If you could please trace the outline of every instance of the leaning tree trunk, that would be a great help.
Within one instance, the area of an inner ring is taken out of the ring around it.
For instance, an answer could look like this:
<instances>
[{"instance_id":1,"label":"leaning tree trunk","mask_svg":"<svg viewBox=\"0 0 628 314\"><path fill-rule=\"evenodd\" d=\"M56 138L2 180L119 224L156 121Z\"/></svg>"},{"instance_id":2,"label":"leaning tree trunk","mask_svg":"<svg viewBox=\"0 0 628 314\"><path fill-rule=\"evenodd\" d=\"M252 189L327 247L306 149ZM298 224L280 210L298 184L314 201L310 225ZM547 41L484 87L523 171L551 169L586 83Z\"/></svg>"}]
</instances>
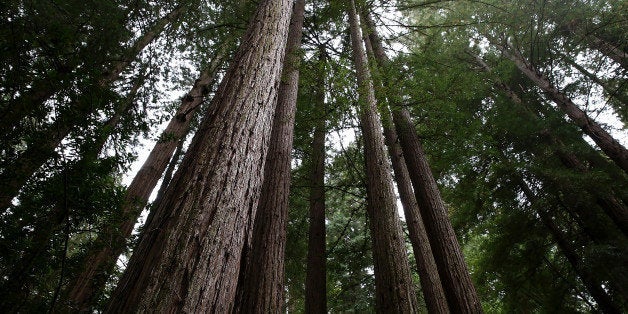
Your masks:
<instances>
[{"instance_id":1,"label":"leaning tree trunk","mask_svg":"<svg viewBox=\"0 0 628 314\"><path fill-rule=\"evenodd\" d=\"M265 159L268 146L283 60L292 4L290 0L267 0L261 1L231 66L225 76L208 111L163 199L155 208L155 214L147 226L110 301L107 312L230 312L234 304L242 249L244 245L248 223L254 215L262 184Z\"/></svg>"},{"instance_id":2,"label":"leaning tree trunk","mask_svg":"<svg viewBox=\"0 0 628 314\"><path fill-rule=\"evenodd\" d=\"M351 1L348 6L353 56L358 80L358 92L361 104L360 111L360 122L363 135L368 199L367 210L373 246L375 280L376 286L376 310L381 313L413 313L418 311L416 295L413 285L402 232L396 206L396 199L392 184L392 178L385 150L384 139L381 132L381 122L377 114L377 106L373 87L368 67L354 1Z\"/></svg>"},{"instance_id":3,"label":"leaning tree trunk","mask_svg":"<svg viewBox=\"0 0 628 314\"><path fill-rule=\"evenodd\" d=\"M33 135L34 140L29 144L27 150L6 166L5 171L0 174L0 210L9 207L13 198L17 196L21 188L46 161L54 155L55 150L60 144L64 138L68 136L78 121L94 112L96 108L92 103L84 100L76 100L69 104L69 109L61 112L55 121L48 127ZM150 30L137 40L121 60L112 64L95 85L95 89L106 89L111 84L119 79L121 74L131 63L140 52L151 42L157 38L167 25L184 13L187 6L179 6L156 23ZM10 119L18 119L14 117Z\"/></svg>"},{"instance_id":4,"label":"leaning tree trunk","mask_svg":"<svg viewBox=\"0 0 628 314\"><path fill-rule=\"evenodd\" d=\"M437 266L440 279L451 311L458 313L481 313L482 309L470 276L460 247L450 221L439 191L411 119L409 112L404 108L398 105L392 107L393 119L411 181L414 188L414 192L430 243L432 252ZM385 68L388 64L381 42L375 31L374 25L371 21L370 29L372 33L371 37L375 55L380 67Z\"/></svg>"},{"instance_id":5,"label":"leaning tree trunk","mask_svg":"<svg viewBox=\"0 0 628 314\"><path fill-rule=\"evenodd\" d=\"M126 242L130 235L140 213L146 205L151 194L168 165L173 153L188 132L195 111L203 103L213 84L219 68L224 58L224 49L221 49L208 67L202 72L192 88L182 100L181 104L176 113L162 133L158 141L153 148L146 161L140 169L127 189L126 195L121 210L124 220L117 228L107 228L96 241L96 245L87 254L83 264L83 270L72 279L68 289L68 299L71 304L82 310L87 309L98 292L102 290L117 259L125 250Z\"/></svg>"},{"instance_id":6,"label":"leaning tree trunk","mask_svg":"<svg viewBox=\"0 0 628 314\"><path fill-rule=\"evenodd\" d=\"M264 178L260 199L253 223L251 248L244 247L248 252L244 254L237 294L235 312L248 313L280 313L284 305L284 268L287 220L288 216L293 138L299 79L300 54L298 53L301 43L305 6L305 0L297 0L294 4L286 48L284 65L270 141L264 172Z\"/></svg>"},{"instance_id":7,"label":"leaning tree trunk","mask_svg":"<svg viewBox=\"0 0 628 314\"><path fill-rule=\"evenodd\" d=\"M617 63L624 69L628 69L628 54L623 50L612 43L607 41L588 31L582 26L581 20L576 19L564 24L564 29L566 29L569 34L575 37L580 37L591 50L596 50Z\"/></svg>"},{"instance_id":8,"label":"leaning tree trunk","mask_svg":"<svg viewBox=\"0 0 628 314\"><path fill-rule=\"evenodd\" d=\"M387 108L383 110L384 122L383 126L385 139L394 172L394 177L397 184L397 188L404 212L410 240L412 245L425 301L429 313L449 313L446 296L443 289L427 234L414 193L403 153L399 143L397 134L392 124L392 115ZM364 38L368 54L375 57L376 64L382 69L389 64L375 25L368 12L361 15L368 35ZM383 83L388 86L387 81L384 77Z\"/></svg>"},{"instance_id":9,"label":"leaning tree trunk","mask_svg":"<svg viewBox=\"0 0 628 314\"><path fill-rule=\"evenodd\" d=\"M325 82L323 78L315 85L315 112L319 113L316 117L317 121L313 136L312 146L310 177L309 214L308 248L305 287L305 312L313 314L327 313L326 265L326 250L325 201L326 200L324 183L326 150L325 149L325 139L326 133L324 111L325 113ZM319 50L321 61L326 61L324 49Z\"/></svg>"},{"instance_id":10,"label":"leaning tree trunk","mask_svg":"<svg viewBox=\"0 0 628 314\"><path fill-rule=\"evenodd\" d=\"M574 103L571 99L561 92L550 82L549 78L540 72L520 54L512 49L513 53L492 39L491 40L492 44L496 46L500 51L516 65L519 70L539 87L550 99L556 103L558 107L564 111L567 115L585 134L589 135L602 151L622 169L628 174L628 150L622 145L597 123L592 119Z\"/></svg>"}]
</instances>

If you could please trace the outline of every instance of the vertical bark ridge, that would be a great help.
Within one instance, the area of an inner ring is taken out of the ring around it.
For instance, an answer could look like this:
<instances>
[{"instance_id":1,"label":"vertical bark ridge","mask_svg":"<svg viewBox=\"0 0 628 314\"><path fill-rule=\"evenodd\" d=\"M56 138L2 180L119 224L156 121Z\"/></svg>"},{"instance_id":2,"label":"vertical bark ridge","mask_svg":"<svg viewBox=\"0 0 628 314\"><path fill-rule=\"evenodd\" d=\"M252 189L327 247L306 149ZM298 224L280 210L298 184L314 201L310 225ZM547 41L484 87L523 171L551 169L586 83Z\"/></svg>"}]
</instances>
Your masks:
<instances>
[{"instance_id":1,"label":"vertical bark ridge","mask_svg":"<svg viewBox=\"0 0 628 314\"><path fill-rule=\"evenodd\" d=\"M376 310L380 313L414 313L418 311L417 300L412 281L399 218L397 215L396 200L392 184L392 177L388 164L388 159L386 155L381 122L378 116L376 100L367 62L354 1L352 0L348 5L347 9L349 17L353 57L356 69L360 102L359 114L364 143L365 165L367 176L367 191L368 197L367 212L369 217L373 248L376 289Z\"/></svg>"},{"instance_id":2,"label":"vertical bark ridge","mask_svg":"<svg viewBox=\"0 0 628 314\"><path fill-rule=\"evenodd\" d=\"M247 250L240 275L235 312L250 313L281 313L284 303L284 268L287 220L288 213L293 139L297 96L298 92L300 55L299 50L301 43L305 6L305 0L298 0L294 3L286 48L282 79L279 87L277 103L266 161L260 199L255 215L250 249L245 245L243 250Z\"/></svg>"},{"instance_id":3,"label":"vertical bark ridge","mask_svg":"<svg viewBox=\"0 0 628 314\"><path fill-rule=\"evenodd\" d=\"M437 268L429 241L428 235L424 225L414 193L403 153L399 143L397 134L393 127L392 116L389 110L385 108L383 113L383 127L385 140L391 160L395 180L406 219L409 236L413 249L425 302L429 313L449 313L446 297L439 277ZM367 49L367 55L375 56L375 65L383 68L387 63L387 59L373 21L368 13L364 11L362 15L368 34L364 39ZM384 84L387 79L383 78Z\"/></svg>"},{"instance_id":4,"label":"vertical bark ridge","mask_svg":"<svg viewBox=\"0 0 628 314\"><path fill-rule=\"evenodd\" d=\"M150 311L167 312L231 312L234 302L242 249L245 241L244 231L259 199L265 160L271 129L292 7L290 0L266 0L261 1L230 67L177 172L145 231L109 304L108 312Z\"/></svg>"}]
</instances>

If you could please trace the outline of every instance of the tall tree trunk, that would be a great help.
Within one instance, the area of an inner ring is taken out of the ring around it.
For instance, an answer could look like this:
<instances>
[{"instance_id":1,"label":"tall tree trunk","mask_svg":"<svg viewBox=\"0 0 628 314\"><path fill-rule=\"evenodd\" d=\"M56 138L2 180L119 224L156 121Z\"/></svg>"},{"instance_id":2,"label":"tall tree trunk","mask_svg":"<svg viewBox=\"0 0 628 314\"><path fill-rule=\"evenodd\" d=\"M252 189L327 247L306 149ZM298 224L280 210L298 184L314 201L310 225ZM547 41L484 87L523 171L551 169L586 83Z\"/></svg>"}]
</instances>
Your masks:
<instances>
[{"instance_id":1,"label":"tall tree trunk","mask_svg":"<svg viewBox=\"0 0 628 314\"><path fill-rule=\"evenodd\" d=\"M463 255L450 221L439 191L411 119L409 111L395 103L392 109L392 118L413 187L416 201L430 242L431 248L438 270L439 275L450 310L457 313L482 313L482 308L468 271ZM371 41L376 59L382 68L386 68L388 60L373 22L367 19L371 33Z\"/></svg>"},{"instance_id":2,"label":"tall tree trunk","mask_svg":"<svg viewBox=\"0 0 628 314\"><path fill-rule=\"evenodd\" d=\"M86 310L95 295L104 288L105 283L119 256L126 248L126 242L131 234L138 217L146 205L151 194L168 165L174 152L187 135L195 111L203 102L211 89L220 66L224 60L225 48L220 50L207 68L203 70L192 88L182 100L181 104L176 113L162 133L147 159L134 178L127 190L121 211L125 218L123 222L116 228L109 228L103 232L92 249L88 252L84 261L82 272L74 277L69 287L68 300L75 306L82 310Z\"/></svg>"},{"instance_id":3,"label":"tall tree trunk","mask_svg":"<svg viewBox=\"0 0 628 314\"><path fill-rule=\"evenodd\" d=\"M449 313L446 297L438 273L438 269L435 262L429 240L414 193L405 160L392 120L392 115L388 109L383 109L383 127L385 140L391 160L394 176L407 224L409 236L413 249L425 302L429 313ZM365 9L361 15L364 22L363 28L368 35L364 37L365 45L367 49L367 55L375 57L376 66L383 68L388 62L375 24ZM388 85L385 77L382 83Z\"/></svg>"},{"instance_id":4,"label":"tall tree trunk","mask_svg":"<svg viewBox=\"0 0 628 314\"><path fill-rule=\"evenodd\" d=\"M322 78L315 87L315 112L319 113L313 135L310 176L309 215L308 248L305 287L305 312L309 314L318 314L327 313L326 265L326 233L325 218L326 200L324 183L326 150L325 145L326 130L325 123L325 82ZM326 61L324 47L319 50L321 61Z\"/></svg>"},{"instance_id":5,"label":"tall tree trunk","mask_svg":"<svg viewBox=\"0 0 628 314\"><path fill-rule=\"evenodd\" d=\"M281 73L292 4L290 0L266 0L260 2L233 62L226 74L210 107L162 201L155 208L155 214L147 226L110 301L108 312L230 312L235 300L241 254L250 220L255 214L264 175L264 167Z\"/></svg>"},{"instance_id":6,"label":"tall tree trunk","mask_svg":"<svg viewBox=\"0 0 628 314\"><path fill-rule=\"evenodd\" d=\"M559 106L567 115L585 134L589 135L602 151L622 169L628 174L628 150L623 146L596 122L592 119L583 111L568 97L554 86L547 77L541 73L520 54L513 49L507 49L491 38L492 44L496 46L501 52L515 64L520 71L542 89L547 96Z\"/></svg>"},{"instance_id":7,"label":"tall tree trunk","mask_svg":"<svg viewBox=\"0 0 628 314\"><path fill-rule=\"evenodd\" d=\"M396 207L396 199L392 184L392 178L385 150L384 139L381 132L382 125L377 113L377 104L367 62L354 1L352 0L347 9L349 17L353 55L358 81L358 92L360 100L360 122L363 135L368 199L367 209L372 240L376 289L376 310L381 313L413 313L418 311L417 300L412 281L400 223Z\"/></svg>"},{"instance_id":8,"label":"tall tree trunk","mask_svg":"<svg viewBox=\"0 0 628 314\"><path fill-rule=\"evenodd\" d=\"M555 223L549 214L543 209L538 209L537 212L543 224L548 230L556 242L561 251L598 305L599 309L605 313L623 313L618 305L614 303L612 299L600 284L592 273L583 266L578 255L576 250L568 240L560 229ZM519 185L527 199L533 206L538 205L538 201L537 197L534 193L523 180L519 178Z\"/></svg>"},{"instance_id":9,"label":"tall tree trunk","mask_svg":"<svg viewBox=\"0 0 628 314\"><path fill-rule=\"evenodd\" d=\"M284 305L284 267L291 170L291 156L293 143L294 127L299 79L300 50L305 8L305 0L297 0L294 4L286 47L284 64L269 147L264 170L264 177L260 199L253 224L251 247L244 255L238 287L235 312L248 313L280 313ZM245 245L244 250L248 249Z\"/></svg>"},{"instance_id":10,"label":"tall tree trunk","mask_svg":"<svg viewBox=\"0 0 628 314\"><path fill-rule=\"evenodd\" d=\"M5 166L5 170L0 175L0 210L10 207L12 199L18 195L21 188L34 173L51 157L64 138L68 136L78 121L94 112L98 106L84 99L77 99L69 104L69 109L61 112L55 121L49 126L33 135L34 140L30 143L25 151L12 162ZM136 41L121 60L114 63L103 74L93 88L102 90L108 88L110 84L118 80L122 72L126 69L142 50L160 34L167 25L183 14L188 6L178 6L177 8L158 21L151 29ZM19 121L22 117L13 117L8 113L10 120L7 125L13 125L14 121ZM23 109L13 111L26 115L31 109L21 110ZM42 104L28 103L33 105L34 110Z\"/></svg>"}]
</instances>

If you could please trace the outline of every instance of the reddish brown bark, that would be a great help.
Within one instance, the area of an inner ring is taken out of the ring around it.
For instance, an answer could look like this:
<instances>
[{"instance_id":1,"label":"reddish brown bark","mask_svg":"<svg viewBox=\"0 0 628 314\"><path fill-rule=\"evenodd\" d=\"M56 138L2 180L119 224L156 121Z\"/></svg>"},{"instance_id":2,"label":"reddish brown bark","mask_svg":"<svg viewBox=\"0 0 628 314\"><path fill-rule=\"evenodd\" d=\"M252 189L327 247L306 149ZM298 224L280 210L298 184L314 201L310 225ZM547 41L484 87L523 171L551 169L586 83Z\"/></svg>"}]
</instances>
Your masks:
<instances>
[{"instance_id":1,"label":"reddish brown bark","mask_svg":"<svg viewBox=\"0 0 628 314\"><path fill-rule=\"evenodd\" d=\"M271 139L264 170L264 178L260 199L253 224L252 242L240 271L235 312L250 313L278 313L282 311L284 304L284 267L291 170L291 157L293 142L294 126L299 79L300 54L298 53L301 43L305 6L305 0L296 0L294 4L286 48L286 54L271 135Z\"/></svg>"},{"instance_id":2,"label":"reddish brown bark","mask_svg":"<svg viewBox=\"0 0 628 314\"><path fill-rule=\"evenodd\" d=\"M225 76L208 111L163 199L155 208L155 213L145 231L110 301L108 312L228 312L232 310L235 299L242 250L246 236L245 232L255 212L264 175L263 171L279 84L292 5L290 0L267 0L261 1L230 67Z\"/></svg>"},{"instance_id":3,"label":"reddish brown bark","mask_svg":"<svg viewBox=\"0 0 628 314\"><path fill-rule=\"evenodd\" d=\"M365 165L367 180L367 192L368 198L367 211L372 241L376 290L376 310L381 313L412 313L418 311L417 300L412 281L400 223L396 207L396 199L392 184L392 178L385 150L384 139L381 132L382 126L377 111L377 105L364 49L363 42L354 1L351 1L347 9L349 17L353 57L356 69L360 104L360 121L364 143Z\"/></svg>"},{"instance_id":4,"label":"reddish brown bark","mask_svg":"<svg viewBox=\"0 0 628 314\"><path fill-rule=\"evenodd\" d=\"M310 179L309 212L308 249L305 288L305 312L318 314L327 312L326 266L326 247L325 204L325 188L324 183L326 150L325 149L325 120L322 114L319 114L314 132L312 144ZM317 108L317 112L324 112L325 104L325 91L324 89L325 83L323 79L317 83L315 99ZM324 51L319 51L322 62L325 58Z\"/></svg>"},{"instance_id":5,"label":"reddish brown bark","mask_svg":"<svg viewBox=\"0 0 628 314\"><path fill-rule=\"evenodd\" d=\"M543 90L547 97L554 101L557 105L585 134L589 135L602 151L622 169L628 174L628 150L614 138L595 121L591 118L575 104L573 103L571 99L561 92L550 82L549 78L539 71L520 54L512 49L508 49L491 39L492 43L508 58L516 65L519 70L539 87Z\"/></svg>"},{"instance_id":6,"label":"reddish brown bark","mask_svg":"<svg viewBox=\"0 0 628 314\"><path fill-rule=\"evenodd\" d=\"M389 110L384 109L384 135L394 172L394 177L397 184L397 188L403 208L410 240L412 245L425 301L429 313L449 313L446 296L443 289L427 234L414 193L403 153L395 130L392 124L392 116ZM388 64L388 60L381 43L381 39L377 32L375 24L367 12L362 15L369 36L364 38L367 49L375 58L376 64L381 68L385 68Z\"/></svg>"},{"instance_id":7,"label":"reddish brown bark","mask_svg":"<svg viewBox=\"0 0 628 314\"><path fill-rule=\"evenodd\" d=\"M394 108L393 113L393 118L408 168L421 213L429 236L432 249L439 271L440 278L447 297L450 309L457 313L481 313L482 309L470 276L460 247L448 216L447 210L444 204L428 163L427 158L414 128L409 112L404 108Z\"/></svg>"}]
</instances>

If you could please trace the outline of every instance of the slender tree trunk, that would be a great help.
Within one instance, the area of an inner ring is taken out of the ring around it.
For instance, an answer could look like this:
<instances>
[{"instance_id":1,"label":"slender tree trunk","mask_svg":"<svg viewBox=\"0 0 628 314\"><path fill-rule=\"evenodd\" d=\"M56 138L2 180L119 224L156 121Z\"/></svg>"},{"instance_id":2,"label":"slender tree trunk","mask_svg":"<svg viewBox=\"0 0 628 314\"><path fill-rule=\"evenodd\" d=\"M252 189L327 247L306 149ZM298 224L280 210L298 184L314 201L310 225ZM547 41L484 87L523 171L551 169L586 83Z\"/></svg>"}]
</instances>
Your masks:
<instances>
[{"instance_id":1,"label":"slender tree trunk","mask_svg":"<svg viewBox=\"0 0 628 314\"><path fill-rule=\"evenodd\" d=\"M104 288L105 283L119 256L126 248L125 244L131 233L139 215L146 205L151 194L168 165L174 152L187 134L195 111L202 103L210 90L224 57L224 48L217 55L196 81L193 87L183 99L179 108L161 135L145 162L129 185L121 211L125 218L121 225L116 228L110 228L104 231L101 237L96 242L96 246L89 251L85 259L83 271L72 280L68 290L68 298L70 303L82 310L86 310L97 293Z\"/></svg>"},{"instance_id":2,"label":"slender tree trunk","mask_svg":"<svg viewBox=\"0 0 628 314\"><path fill-rule=\"evenodd\" d=\"M434 259L438 268L439 276L451 311L457 313L482 313L482 308L468 271L463 255L450 221L439 191L411 119L409 111L402 107L397 105L392 108L393 120L405 160L423 222L429 238ZM372 20L369 25L375 55L380 67L385 68L388 62Z\"/></svg>"},{"instance_id":3,"label":"slender tree trunk","mask_svg":"<svg viewBox=\"0 0 628 314\"><path fill-rule=\"evenodd\" d=\"M446 297L438 274L438 270L424 225L414 193L405 160L392 120L392 115L388 109L384 109L383 127L385 140L391 160L398 191L406 219L410 239L413 249L425 301L429 313L449 313ZM367 34L364 39L367 50L367 55L375 56L376 64L381 67L388 63L375 24L368 13L361 14Z\"/></svg>"},{"instance_id":4,"label":"slender tree trunk","mask_svg":"<svg viewBox=\"0 0 628 314\"><path fill-rule=\"evenodd\" d=\"M305 0L298 0L294 3L285 54L286 58L284 64L270 141L264 172L264 178L260 199L253 224L251 248L242 263L241 278L238 287L235 312L248 313L280 313L284 305L284 268L287 220L288 216L293 138L299 79L299 66L301 57L298 53L301 43L305 6Z\"/></svg>"},{"instance_id":5,"label":"slender tree trunk","mask_svg":"<svg viewBox=\"0 0 628 314\"><path fill-rule=\"evenodd\" d=\"M585 134L589 135L602 151L622 169L628 174L628 150L623 146L596 122L592 119L583 111L568 97L557 89L550 81L548 77L539 72L536 68L517 52L511 49L511 52L503 46L498 44L495 40L491 40L493 44L507 57L514 62L518 69L544 91L546 95L558 105L567 115Z\"/></svg>"},{"instance_id":6,"label":"slender tree trunk","mask_svg":"<svg viewBox=\"0 0 628 314\"><path fill-rule=\"evenodd\" d=\"M324 112L325 110L325 83L323 78L316 84L316 112L322 113L317 118L317 123L313 133L310 178L309 213L308 248L305 287L305 312L309 314L318 314L327 313L326 265L326 251L325 200L326 200L324 183L326 150L325 149L325 141L326 133ZM321 47L320 55L321 61L325 61L325 53Z\"/></svg>"},{"instance_id":7,"label":"slender tree trunk","mask_svg":"<svg viewBox=\"0 0 628 314\"><path fill-rule=\"evenodd\" d=\"M231 312L235 300L242 248L246 239L246 230L259 200L264 168L279 84L292 5L290 0L266 0L261 2L230 68L227 72L210 107L162 201L155 208L155 214L147 226L110 301L108 312Z\"/></svg>"},{"instance_id":8,"label":"slender tree trunk","mask_svg":"<svg viewBox=\"0 0 628 314\"><path fill-rule=\"evenodd\" d=\"M9 207L13 198L17 196L21 188L34 173L50 158L54 155L56 149L81 118L94 112L98 106L94 106L91 102L83 100L74 100L69 106L70 110L63 111L55 121L48 127L43 129L33 136L34 140L29 144L27 149L15 160L7 165L4 172L0 173L0 186L4 186L0 190L0 210ZM183 14L188 6L179 6L160 20L131 47L123 59L112 64L99 80L94 88L99 89L106 89L111 84L119 79L120 75L143 49L159 35L167 25ZM0 123L3 126L12 126L33 110L42 105L41 103L21 102L30 104L34 108L17 108L11 112L20 113L20 117L14 117L9 113L7 114L8 124Z\"/></svg>"},{"instance_id":9,"label":"slender tree trunk","mask_svg":"<svg viewBox=\"0 0 628 314\"><path fill-rule=\"evenodd\" d=\"M576 250L566 238L564 234L556 224L548 213L542 209L538 209L537 212L542 222L550 232L557 244L559 248L587 289L598 305L599 309L605 313L623 313L618 305L614 303L612 299L595 278L595 276L586 269L582 264ZM538 203L537 197L521 178L519 185L530 203L534 206Z\"/></svg>"},{"instance_id":10,"label":"slender tree trunk","mask_svg":"<svg viewBox=\"0 0 628 314\"><path fill-rule=\"evenodd\" d=\"M418 311L417 300L412 281L400 223L396 207L396 199L392 184L392 178L385 150L384 139L381 132L382 125L377 113L377 106L373 87L368 67L354 1L352 0L348 6L353 56L358 80L358 91L361 105L360 110L360 122L363 135L368 199L367 210L369 218L372 239L376 288L376 310L381 313L413 313Z\"/></svg>"}]
</instances>

